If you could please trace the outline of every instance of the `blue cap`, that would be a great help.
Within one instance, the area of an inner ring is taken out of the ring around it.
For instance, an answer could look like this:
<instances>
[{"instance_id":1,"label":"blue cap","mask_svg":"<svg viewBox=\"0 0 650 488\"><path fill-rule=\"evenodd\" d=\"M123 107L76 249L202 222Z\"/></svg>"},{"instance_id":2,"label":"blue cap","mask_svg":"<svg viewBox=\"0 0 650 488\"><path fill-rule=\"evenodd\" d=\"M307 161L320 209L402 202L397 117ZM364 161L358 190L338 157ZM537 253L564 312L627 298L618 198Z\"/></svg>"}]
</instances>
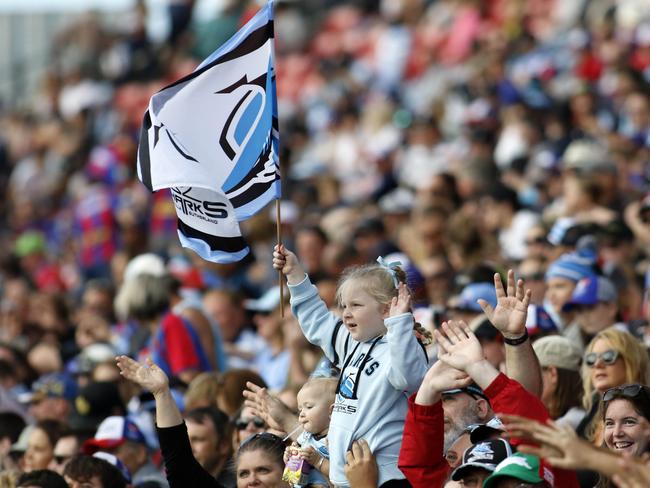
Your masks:
<instances>
[{"instance_id":1,"label":"blue cap","mask_svg":"<svg viewBox=\"0 0 650 488\"><path fill-rule=\"evenodd\" d=\"M530 304L528 310L526 324L529 334L534 335L540 333L557 332L558 329L556 324L548 312L542 306Z\"/></svg>"},{"instance_id":2,"label":"blue cap","mask_svg":"<svg viewBox=\"0 0 650 488\"><path fill-rule=\"evenodd\" d=\"M132 479L128 469L121 460L114 455L103 451L97 451L92 456L103 460L107 462L117 468L125 479L128 485L131 483Z\"/></svg>"},{"instance_id":3,"label":"blue cap","mask_svg":"<svg viewBox=\"0 0 650 488\"><path fill-rule=\"evenodd\" d=\"M40 377L32 384L32 394L25 400L33 402L42 400L45 398L63 398L70 401L74 400L77 394L78 387L73 378L67 374L63 373L50 373Z\"/></svg>"},{"instance_id":4,"label":"blue cap","mask_svg":"<svg viewBox=\"0 0 650 488\"><path fill-rule=\"evenodd\" d=\"M569 301L562 307L565 312L576 306L593 306L600 302L609 303L615 302L618 297L615 287L609 279L601 276L595 276L583 279L578 282Z\"/></svg>"},{"instance_id":5,"label":"blue cap","mask_svg":"<svg viewBox=\"0 0 650 488\"><path fill-rule=\"evenodd\" d=\"M558 277L567 279L576 282L588 277L595 275L594 267L597 260L597 250L592 240L591 236L585 236L579 240L577 251L566 253L562 255L550 265L546 273L545 280Z\"/></svg>"},{"instance_id":6,"label":"blue cap","mask_svg":"<svg viewBox=\"0 0 650 488\"><path fill-rule=\"evenodd\" d=\"M476 300L482 299L488 302L492 307L496 307L497 301L496 292L493 283L482 282L480 283L471 283L464 287L459 296L454 299L452 304L452 308L471 311L481 313L482 309Z\"/></svg>"}]
</instances>

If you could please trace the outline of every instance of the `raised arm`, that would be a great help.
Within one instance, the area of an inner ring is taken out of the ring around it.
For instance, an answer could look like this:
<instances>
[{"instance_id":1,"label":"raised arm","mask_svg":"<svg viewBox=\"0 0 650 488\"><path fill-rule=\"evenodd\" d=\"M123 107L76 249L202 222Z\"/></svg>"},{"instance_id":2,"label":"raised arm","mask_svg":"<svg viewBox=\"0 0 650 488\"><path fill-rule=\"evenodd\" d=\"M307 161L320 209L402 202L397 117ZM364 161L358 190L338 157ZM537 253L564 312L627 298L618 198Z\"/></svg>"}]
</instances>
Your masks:
<instances>
[{"instance_id":1,"label":"raised arm","mask_svg":"<svg viewBox=\"0 0 650 488\"><path fill-rule=\"evenodd\" d=\"M409 399L408 411L405 423L403 440L398 462L398 466L414 488L426 488L442 486L449 473L449 466L444 457L443 447L444 443L444 417L441 399L442 392L447 390L465 387L471 383L471 378L466 374L449 366L441 361L437 361L427 372L417 393Z\"/></svg>"},{"instance_id":2,"label":"raised arm","mask_svg":"<svg viewBox=\"0 0 650 488\"><path fill-rule=\"evenodd\" d=\"M507 277L507 289L504 290L499 273L494 275L494 281L497 299L497 304L495 309L485 300L479 300L479 304L490 321L502 334L505 340L506 360L506 373L510 378L515 380L537 397L541 396L542 386L541 369L531 343L527 336L526 321L527 311L531 295L531 290L524 291L524 284L521 279L515 284L514 270L509 270Z\"/></svg>"},{"instance_id":3,"label":"raised arm","mask_svg":"<svg viewBox=\"0 0 650 488\"><path fill-rule=\"evenodd\" d=\"M480 343L474 334L465 322L448 321L441 324L444 334L437 330L434 333L440 350L439 359L453 368L466 372L480 388L485 389L498 377L499 371L485 359Z\"/></svg>"},{"instance_id":4,"label":"raised arm","mask_svg":"<svg viewBox=\"0 0 650 488\"><path fill-rule=\"evenodd\" d=\"M620 471L619 455L610 451L605 448L601 448L579 438L571 427L561 427L549 421L545 424L526 418L510 415L499 415L511 436L528 440L537 445L520 445L517 450L544 458L551 465L555 467L570 470L579 470L583 469L597 471L608 477L615 475Z\"/></svg>"},{"instance_id":5,"label":"raised arm","mask_svg":"<svg viewBox=\"0 0 650 488\"><path fill-rule=\"evenodd\" d=\"M156 425L163 428L176 426L183 423L183 418L171 394L167 376L162 369L152 362L151 358L147 358L146 365L140 363L126 356L120 356L115 359L121 375L145 389L153 394L156 406Z\"/></svg>"},{"instance_id":6,"label":"raised arm","mask_svg":"<svg viewBox=\"0 0 650 488\"><path fill-rule=\"evenodd\" d=\"M165 466L165 472L170 488L183 488L189 486L196 488L222 488L221 484L216 481L200 464L193 455L188 433L181 414L171 394L166 374L148 358L146 364L141 364L126 356L120 356L116 358L121 375L152 393L155 399L156 407L156 427Z\"/></svg>"},{"instance_id":7,"label":"raised arm","mask_svg":"<svg viewBox=\"0 0 650 488\"><path fill-rule=\"evenodd\" d=\"M325 303L320 297L316 288L310 281L294 253L288 250L283 245L279 245L274 248L273 259L273 267L280 271L286 276L291 296L291 305L293 314L297 317L300 327L309 342L322 348L327 358L339 367L347 349L346 344L351 341L348 330L340 325L342 323L338 317L329 311Z\"/></svg>"},{"instance_id":8,"label":"raised arm","mask_svg":"<svg viewBox=\"0 0 650 488\"><path fill-rule=\"evenodd\" d=\"M389 316L385 321L387 332L386 336L390 353L390 367L387 372L389 382L395 389L411 393L417 390L427 370L428 363L425 351L419 344L413 330L414 319L411 311L411 298L407 286L401 282L398 291L398 296L393 298L390 308Z\"/></svg>"},{"instance_id":9,"label":"raised arm","mask_svg":"<svg viewBox=\"0 0 650 488\"><path fill-rule=\"evenodd\" d=\"M246 390L243 391L246 406L252 408L256 415L264 419L271 428L277 430L290 434L290 438L295 441L302 432L302 429L297 428L301 425L298 421L298 416L294 413L276 397L268 392L268 390L250 382L246 382Z\"/></svg>"}]
</instances>

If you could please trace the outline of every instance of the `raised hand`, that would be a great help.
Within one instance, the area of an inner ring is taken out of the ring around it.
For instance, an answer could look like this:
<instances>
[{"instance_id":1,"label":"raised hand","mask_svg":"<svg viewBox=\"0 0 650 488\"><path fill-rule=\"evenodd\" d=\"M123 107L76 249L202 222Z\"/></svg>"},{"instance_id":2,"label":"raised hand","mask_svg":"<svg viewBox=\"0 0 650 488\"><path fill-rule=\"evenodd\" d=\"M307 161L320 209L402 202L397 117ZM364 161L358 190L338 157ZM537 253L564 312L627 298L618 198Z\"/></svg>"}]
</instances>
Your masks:
<instances>
[{"instance_id":1,"label":"raised hand","mask_svg":"<svg viewBox=\"0 0 650 488\"><path fill-rule=\"evenodd\" d=\"M297 420L288 407L277 398L269 393L267 389L254 384L250 382L246 382L246 388L243 392L245 399L245 405L253 410L255 414L265 420L271 429L286 432L285 426L293 419Z\"/></svg>"},{"instance_id":2,"label":"raised hand","mask_svg":"<svg viewBox=\"0 0 650 488\"><path fill-rule=\"evenodd\" d=\"M389 315L391 317L407 313L411 311L411 296L405 283L400 283L398 290L398 296L393 298L391 302L390 310Z\"/></svg>"},{"instance_id":3,"label":"raised hand","mask_svg":"<svg viewBox=\"0 0 650 488\"><path fill-rule=\"evenodd\" d=\"M449 390L466 387L472 382L471 378L464 372L450 366L443 361L439 360L428 370L416 395L415 403L421 405L431 405L438 401L442 392Z\"/></svg>"},{"instance_id":4,"label":"raised hand","mask_svg":"<svg viewBox=\"0 0 650 488\"><path fill-rule=\"evenodd\" d=\"M273 259L273 267L277 270L281 271L287 278L288 284L299 284L305 277L305 272L300 263L296 255L292 252L288 250L281 244L274 246Z\"/></svg>"},{"instance_id":5,"label":"raised hand","mask_svg":"<svg viewBox=\"0 0 650 488\"><path fill-rule=\"evenodd\" d=\"M647 459L622 456L619 462L619 472L613 476L613 480L619 488L647 488L650 484L650 466Z\"/></svg>"},{"instance_id":6,"label":"raised hand","mask_svg":"<svg viewBox=\"0 0 650 488\"><path fill-rule=\"evenodd\" d=\"M494 277L494 281L497 300L497 304L494 309L487 301L479 298L478 302L486 316L494 326L507 338L516 338L520 337L524 334L528 307L531 296L531 290L524 291L524 284L523 280L518 280L515 286L514 270L509 270L507 276L507 290L504 290L499 273L495 273Z\"/></svg>"},{"instance_id":7,"label":"raised hand","mask_svg":"<svg viewBox=\"0 0 650 488\"><path fill-rule=\"evenodd\" d=\"M511 437L525 439L535 442L539 446L523 445L519 446L519 451L545 458L552 466L565 469L586 469L586 456L590 455L590 449L596 447L578 438L574 430L570 427L560 427L553 423L542 424L534 420L512 415L499 415Z\"/></svg>"},{"instance_id":8,"label":"raised hand","mask_svg":"<svg viewBox=\"0 0 650 488\"><path fill-rule=\"evenodd\" d=\"M151 392L154 396L169 389L169 382L166 373L160 368L149 358L146 359L146 365L138 362L126 356L117 356L116 361L121 375L145 389Z\"/></svg>"},{"instance_id":9,"label":"raised hand","mask_svg":"<svg viewBox=\"0 0 650 488\"><path fill-rule=\"evenodd\" d=\"M474 364L481 362L484 358L483 351L479 341L464 321L450 321L442 323L442 327L444 334L437 330L434 331L435 337L440 350L439 359L451 367L466 372L468 368Z\"/></svg>"}]
</instances>

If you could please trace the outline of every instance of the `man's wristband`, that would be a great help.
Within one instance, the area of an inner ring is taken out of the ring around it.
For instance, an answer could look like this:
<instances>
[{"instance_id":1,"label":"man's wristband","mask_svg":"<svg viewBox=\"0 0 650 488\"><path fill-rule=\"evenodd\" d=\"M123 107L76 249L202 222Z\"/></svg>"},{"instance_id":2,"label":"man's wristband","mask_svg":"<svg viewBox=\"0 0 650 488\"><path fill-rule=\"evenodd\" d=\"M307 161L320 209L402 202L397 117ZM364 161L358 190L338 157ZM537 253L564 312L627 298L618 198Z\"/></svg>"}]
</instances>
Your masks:
<instances>
[{"instance_id":1,"label":"man's wristband","mask_svg":"<svg viewBox=\"0 0 650 488\"><path fill-rule=\"evenodd\" d=\"M521 336L517 338L511 339L504 336L504 340L505 344L512 346L517 346L522 344L527 341L529 337L527 328L526 327L524 334Z\"/></svg>"}]
</instances>

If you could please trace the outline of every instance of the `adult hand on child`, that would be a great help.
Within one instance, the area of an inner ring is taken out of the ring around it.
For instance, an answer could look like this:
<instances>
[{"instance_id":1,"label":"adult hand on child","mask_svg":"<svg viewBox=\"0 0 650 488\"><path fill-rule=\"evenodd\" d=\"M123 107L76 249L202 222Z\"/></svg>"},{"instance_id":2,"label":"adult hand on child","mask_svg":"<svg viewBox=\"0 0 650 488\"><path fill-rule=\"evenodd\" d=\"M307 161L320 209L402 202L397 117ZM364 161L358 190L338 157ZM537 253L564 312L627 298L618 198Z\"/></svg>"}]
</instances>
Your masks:
<instances>
[{"instance_id":1,"label":"adult hand on child","mask_svg":"<svg viewBox=\"0 0 650 488\"><path fill-rule=\"evenodd\" d=\"M287 278L287 282L290 284L297 284L304 280L306 274L297 257L294 253L288 250L281 244L274 246L273 259L273 267L277 270L281 271Z\"/></svg>"},{"instance_id":2,"label":"adult hand on child","mask_svg":"<svg viewBox=\"0 0 650 488\"><path fill-rule=\"evenodd\" d=\"M392 298L389 315L391 317L399 315L406 313L411 312L411 296L405 283L400 283L398 289L398 296Z\"/></svg>"},{"instance_id":3,"label":"adult hand on child","mask_svg":"<svg viewBox=\"0 0 650 488\"><path fill-rule=\"evenodd\" d=\"M479 341L465 322L446 321L442 325L443 334L438 330L434 330L435 338L440 350L439 359L453 368L466 372L469 367L484 360L484 356L482 348Z\"/></svg>"},{"instance_id":4,"label":"adult hand on child","mask_svg":"<svg viewBox=\"0 0 650 488\"><path fill-rule=\"evenodd\" d=\"M531 296L531 290L524 291L524 284L523 280L518 280L515 286L514 270L509 270L507 276L507 290L504 290L499 273L495 273L494 280L497 302L495 309L485 300L479 298L478 302L486 316L495 327L507 338L519 338L524 334L526 329L525 325L526 323L527 311Z\"/></svg>"},{"instance_id":5,"label":"adult hand on child","mask_svg":"<svg viewBox=\"0 0 650 488\"><path fill-rule=\"evenodd\" d=\"M470 377L464 372L450 366L443 361L439 360L431 366L426 374L418 391L415 399L415 403L421 405L431 405L435 403L440 399L441 393L445 391L468 386L472 381Z\"/></svg>"},{"instance_id":6,"label":"adult hand on child","mask_svg":"<svg viewBox=\"0 0 650 488\"><path fill-rule=\"evenodd\" d=\"M374 456L365 440L361 439L353 443L351 448L346 454L346 463L344 471L351 488L376 488L378 485L378 467Z\"/></svg>"},{"instance_id":7,"label":"adult hand on child","mask_svg":"<svg viewBox=\"0 0 650 488\"><path fill-rule=\"evenodd\" d=\"M263 388L250 382L246 382L246 388L243 392L245 399L245 405L253 410L255 415L257 415L266 421L270 429L287 432L286 426L293 420L297 420L294 415L286 405L276 397L270 394L266 388Z\"/></svg>"},{"instance_id":8,"label":"adult hand on child","mask_svg":"<svg viewBox=\"0 0 650 488\"><path fill-rule=\"evenodd\" d=\"M155 396L168 390L169 388L169 381L167 376L164 371L160 368L149 358L146 359L146 365L138 362L126 356L121 355L116 358L117 365L122 376L149 391Z\"/></svg>"}]
</instances>

